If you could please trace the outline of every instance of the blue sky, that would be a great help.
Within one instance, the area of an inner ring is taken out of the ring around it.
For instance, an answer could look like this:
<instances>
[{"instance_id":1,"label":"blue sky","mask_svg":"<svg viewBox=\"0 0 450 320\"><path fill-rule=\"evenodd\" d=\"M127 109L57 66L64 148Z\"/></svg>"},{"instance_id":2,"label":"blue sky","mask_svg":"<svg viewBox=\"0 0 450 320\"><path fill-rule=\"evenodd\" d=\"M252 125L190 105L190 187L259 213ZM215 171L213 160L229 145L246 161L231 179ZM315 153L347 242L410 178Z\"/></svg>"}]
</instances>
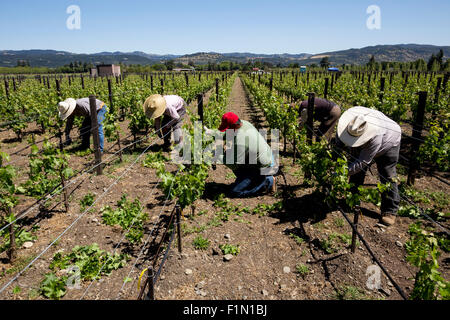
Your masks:
<instances>
[{"instance_id":1,"label":"blue sky","mask_svg":"<svg viewBox=\"0 0 450 320\"><path fill-rule=\"evenodd\" d=\"M409 0L307 0L283 0L277 1L257 0L206 0L167 0L163 1L141 0L52 0L27 1L23 0L3 0L0 6L0 50L39 49L51 49L82 53L91 53L105 51L140 51L159 54L187 54L202 51L272 53L317 53L382 44L417 43L421 44L450 45L450 0L429 0L425 1ZM367 15L366 10L369 5L378 5L381 10L381 30L369 30L366 26ZM65 11L69 5L78 5L81 10L81 30L68 30L65 24L69 16Z\"/></svg>"}]
</instances>

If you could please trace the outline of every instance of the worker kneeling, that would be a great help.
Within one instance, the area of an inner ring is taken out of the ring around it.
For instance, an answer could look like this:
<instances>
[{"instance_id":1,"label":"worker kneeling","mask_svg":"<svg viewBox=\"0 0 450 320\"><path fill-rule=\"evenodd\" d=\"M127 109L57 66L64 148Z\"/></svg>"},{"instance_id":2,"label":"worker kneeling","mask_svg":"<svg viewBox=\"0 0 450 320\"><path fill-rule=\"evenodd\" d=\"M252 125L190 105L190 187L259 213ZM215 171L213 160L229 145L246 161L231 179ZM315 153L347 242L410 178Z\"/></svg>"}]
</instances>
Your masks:
<instances>
[{"instance_id":1,"label":"worker kneeling","mask_svg":"<svg viewBox=\"0 0 450 320\"><path fill-rule=\"evenodd\" d=\"M261 194L271 192L276 193L276 182L273 173L273 168L275 164L274 157L271 149L264 138L252 124L239 118L236 114L231 112L223 115L221 124L219 128L219 132L226 132L226 137L227 145L225 148L225 160L223 156L219 157L219 161L227 166L233 171L236 176L236 180L231 186L230 197L241 198L256 196Z\"/></svg>"},{"instance_id":2,"label":"worker kneeling","mask_svg":"<svg viewBox=\"0 0 450 320\"><path fill-rule=\"evenodd\" d=\"M374 160L377 164L378 171L382 184L390 183L390 188L382 194L381 209L381 223L389 226L394 224L397 216L400 200L397 181L396 166L398 162L401 140L401 129L399 125L379 111L359 106L350 109L345 112L339 120L337 129L338 145L342 143L351 148L351 151L359 153L359 157L349 164L350 183L353 183L357 187L364 184L365 176L368 169Z\"/></svg>"}]
</instances>

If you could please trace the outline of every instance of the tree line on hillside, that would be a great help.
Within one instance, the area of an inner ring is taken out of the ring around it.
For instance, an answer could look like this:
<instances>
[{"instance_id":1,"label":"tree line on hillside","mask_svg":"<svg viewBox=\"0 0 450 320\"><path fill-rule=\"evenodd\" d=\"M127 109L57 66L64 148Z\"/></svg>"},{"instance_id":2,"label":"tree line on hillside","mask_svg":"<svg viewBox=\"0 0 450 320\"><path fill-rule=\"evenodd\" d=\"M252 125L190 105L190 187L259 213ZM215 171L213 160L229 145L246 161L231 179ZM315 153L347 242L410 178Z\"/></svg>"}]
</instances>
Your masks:
<instances>
[{"instance_id":1,"label":"tree line on hillside","mask_svg":"<svg viewBox=\"0 0 450 320\"><path fill-rule=\"evenodd\" d=\"M129 73L146 73L158 71L171 71L175 69L194 69L198 71L251 71L256 68L262 70L268 70L282 68L300 69L300 63L296 62L284 66L279 63L275 65L269 62L256 59L252 59L244 63L240 63L231 61L224 61L219 63L211 62L204 64L196 64L191 60L186 64L170 60L164 62L151 65L143 65L137 64L131 65L119 63L122 72ZM398 62L376 61L374 54L365 65L352 65L346 64L336 65L332 65L329 57L323 57L319 63L314 63L307 65L310 70L325 70L331 66L338 67L344 71L418 71L425 72L450 71L450 59L444 60L444 53L442 49L436 54L434 54L429 58L428 62L423 59L419 59L411 62ZM18 60L17 67L0 67L0 74L23 74L56 73L86 73L95 66L89 62L75 61L60 67L55 68L37 67L31 67L28 60Z\"/></svg>"}]
</instances>

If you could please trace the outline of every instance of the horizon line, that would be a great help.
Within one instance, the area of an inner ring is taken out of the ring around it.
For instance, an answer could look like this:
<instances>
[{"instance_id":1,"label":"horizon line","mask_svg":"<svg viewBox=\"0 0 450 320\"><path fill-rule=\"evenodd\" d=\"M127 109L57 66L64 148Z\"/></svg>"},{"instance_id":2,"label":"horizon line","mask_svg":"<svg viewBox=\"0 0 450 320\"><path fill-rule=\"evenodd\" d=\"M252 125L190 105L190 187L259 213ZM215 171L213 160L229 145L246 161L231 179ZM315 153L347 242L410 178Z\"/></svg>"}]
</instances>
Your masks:
<instances>
[{"instance_id":1,"label":"horizon line","mask_svg":"<svg viewBox=\"0 0 450 320\"><path fill-rule=\"evenodd\" d=\"M165 56L169 55L178 56L183 56L196 54L201 53L228 54L237 53L241 54L270 55L299 55L304 54L315 55L350 50L359 50L372 47L383 46L391 46L414 45L424 46L445 47L450 47L450 45L420 44L418 43L398 43L394 44L380 44L361 47L356 48L354 47L349 48L330 51L315 53L302 52L296 53L290 53L286 52L282 53L259 53L248 51L231 51L227 52L207 51L198 51L190 53L179 54L171 53L166 53L162 54L158 53L149 53L141 50L123 51L109 51L83 52L74 52L65 50L51 49L48 48L46 49L33 48L29 49L0 49L0 52L9 51L52 51L69 53L79 55L89 55L103 53L101 52L114 53L131 54L136 52L140 52L148 55Z\"/></svg>"}]
</instances>

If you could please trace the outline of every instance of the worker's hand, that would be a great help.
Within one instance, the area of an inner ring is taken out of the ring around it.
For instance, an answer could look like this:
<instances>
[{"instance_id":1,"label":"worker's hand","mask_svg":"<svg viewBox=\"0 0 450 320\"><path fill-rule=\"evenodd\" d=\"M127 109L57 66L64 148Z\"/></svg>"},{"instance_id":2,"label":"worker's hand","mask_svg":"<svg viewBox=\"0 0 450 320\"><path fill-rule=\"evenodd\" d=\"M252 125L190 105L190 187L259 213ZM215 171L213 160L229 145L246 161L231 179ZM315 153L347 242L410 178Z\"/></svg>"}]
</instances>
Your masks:
<instances>
[{"instance_id":1,"label":"worker's hand","mask_svg":"<svg viewBox=\"0 0 450 320\"><path fill-rule=\"evenodd\" d=\"M206 135L211 135L211 136L215 135L216 131L217 130L207 128L205 125L203 128Z\"/></svg>"}]
</instances>

